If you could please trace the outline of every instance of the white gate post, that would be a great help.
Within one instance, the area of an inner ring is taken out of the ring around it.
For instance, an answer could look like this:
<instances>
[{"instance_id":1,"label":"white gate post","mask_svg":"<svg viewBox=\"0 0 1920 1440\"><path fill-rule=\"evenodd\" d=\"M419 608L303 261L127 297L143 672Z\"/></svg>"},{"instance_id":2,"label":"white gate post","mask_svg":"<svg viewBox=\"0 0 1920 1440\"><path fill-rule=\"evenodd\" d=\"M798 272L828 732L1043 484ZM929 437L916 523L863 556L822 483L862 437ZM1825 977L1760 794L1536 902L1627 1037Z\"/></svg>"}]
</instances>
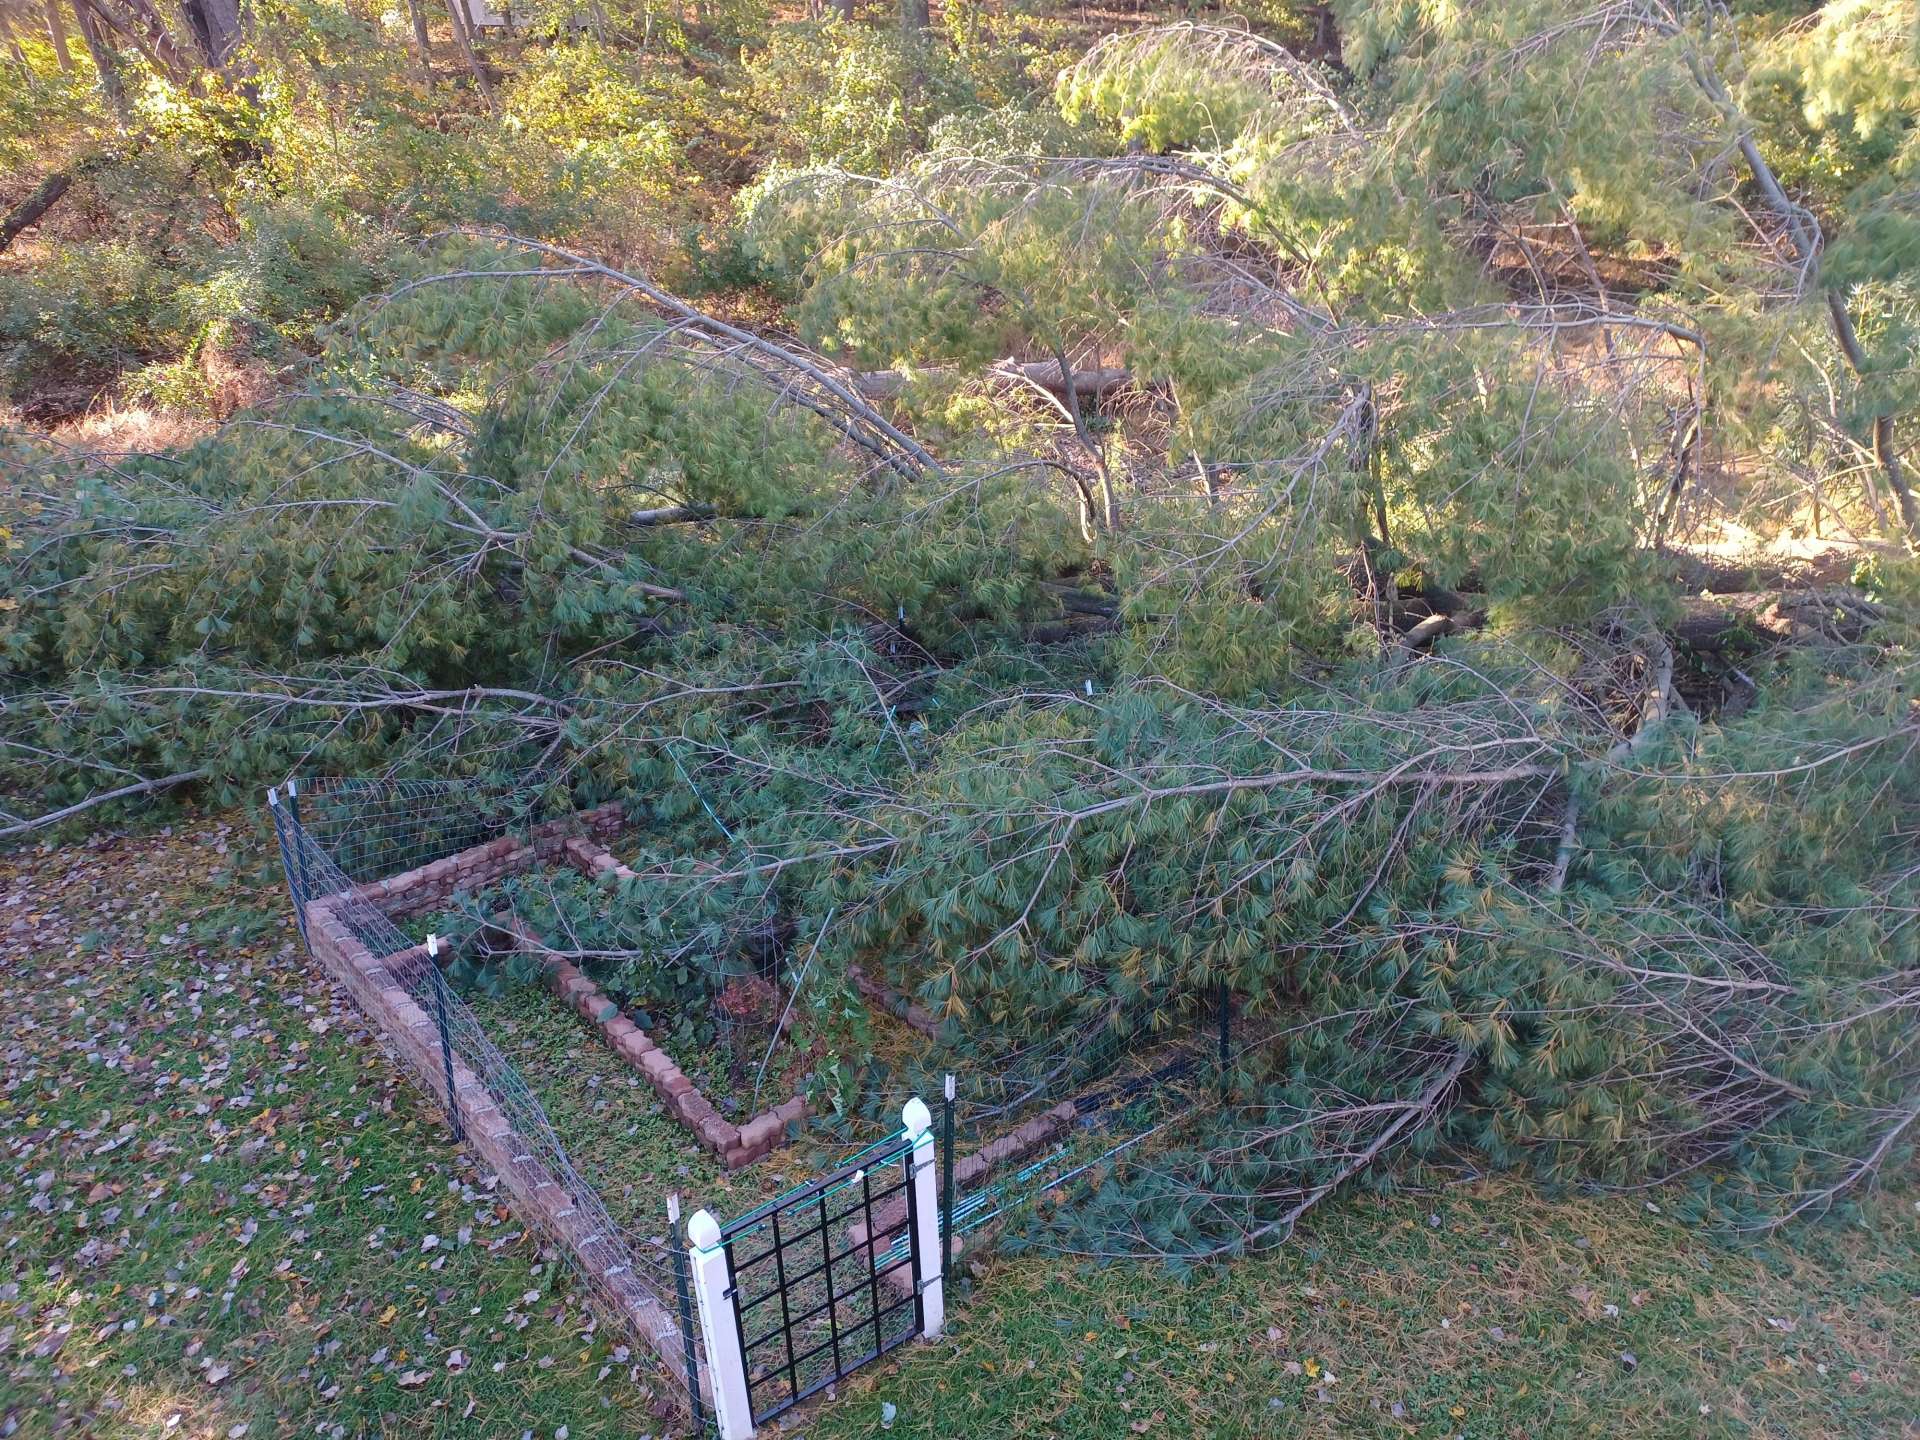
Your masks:
<instances>
[{"instance_id":1,"label":"white gate post","mask_svg":"<svg viewBox=\"0 0 1920 1440\"><path fill-rule=\"evenodd\" d=\"M751 1440L754 1429L734 1297L730 1292L727 1261L717 1220L703 1208L690 1217L687 1226L692 1277L700 1323L705 1341L713 1403L720 1440Z\"/></svg>"},{"instance_id":2,"label":"white gate post","mask_svg":"<svg viewBox=\"0 0 1920 1440\"><path fill-rule=\"evenodd\" d=\"M910 1180L913 1190L914 1233L911 1240L918 1266L923 1321L922 1338L932 1340L941 1334L944 1323L944 1257L940 1237L940 1217L934 1141L931 1131L931 1115L925 1103L916 1096L903 1107L902 1118L911 1143Z\"/></svg>"}]
</instances>

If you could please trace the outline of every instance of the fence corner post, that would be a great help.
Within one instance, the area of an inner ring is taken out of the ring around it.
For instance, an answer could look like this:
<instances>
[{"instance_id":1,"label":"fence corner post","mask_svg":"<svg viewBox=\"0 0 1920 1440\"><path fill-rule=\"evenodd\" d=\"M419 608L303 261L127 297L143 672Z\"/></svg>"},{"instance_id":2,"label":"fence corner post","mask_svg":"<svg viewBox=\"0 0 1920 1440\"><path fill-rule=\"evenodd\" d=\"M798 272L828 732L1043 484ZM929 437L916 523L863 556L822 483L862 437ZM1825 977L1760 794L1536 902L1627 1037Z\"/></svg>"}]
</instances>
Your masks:
<instances>
[{"instance_id":1,"label":"fence corner post","mask_svg":"<svg viewBox=\"0 0 1920 1440\"><path fill-rule=\"evenodd\" d=\"M680 1195L675 1191L668 1196L667 1209L678 1309L678 1322L682 1340L684 1369L689 1396L689 1407L696 1433L705 1435L707 1428L693 1328L693 1307L685 1229L681 1222Z\"/></svg>"},{"instance_id":2,"label":"fence corner post","mask_svg":"<svg viewBox=\"0 0 1920 1440\"><path fill-rule=\"evenodd\" d=\"M438 936L429 933L425 944L428 960L428 973L436 1008L436 1020L440 1043L447 1116L453 1140L457 1143L464 1143L465 1138L452 1051L447 996L447 983L438 966Z\"/></svg>"},{"instance_id":3,"label":"fence corner post","mask_svg":"<svg viewBox=\"0 0 1920 1440\"><path fill-rule=\"evenodd\" d=\"M944 1264L931 1113L924 1101L915 1096L903 1106L902 1119L911 1144L910 1166L912 1243L920 1302L921 1338L929 1340L939 1337L944 1327Z\"/></svg>"},{"instance_id":4,"label":"fence corner post","mask_svg":"<svg viewBox=\"0 0 1920 1440\"><path fill-rule=\"evenodd\" d=\"M720 1440L751 1440L754 1430L740 1330L735 1315L736 1304L719 1222L703 1208L689 1218L686 1229L694 1292L707 1356L715 1421Z\"/></svg>"},{"instance_id":5,"label":"fence corner post","mask_svg":"<svg viewBox=\"0 0 1920 1440\"><path fill-rule=\"evenodd\" d=\"M943 1093L941 1180L942 1194L940 1231L946 1247L943 1253L943 1262L953 1256L953 1213L956 1197L956 1179L954 1171L954 1134L956 1091L956 1078L951 1072L944 1076Z\"/></svg>"}]
</instances>

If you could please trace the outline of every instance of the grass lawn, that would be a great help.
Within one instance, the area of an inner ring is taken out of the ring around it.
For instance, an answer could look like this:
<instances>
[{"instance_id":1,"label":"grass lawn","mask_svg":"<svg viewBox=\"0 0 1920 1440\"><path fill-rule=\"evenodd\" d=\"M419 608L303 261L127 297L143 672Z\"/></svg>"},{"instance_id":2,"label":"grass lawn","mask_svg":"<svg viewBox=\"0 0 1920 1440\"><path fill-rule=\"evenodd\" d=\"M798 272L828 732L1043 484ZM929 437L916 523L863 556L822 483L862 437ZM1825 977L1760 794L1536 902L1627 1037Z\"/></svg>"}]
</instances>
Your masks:
<instances>
[{"instance_id":1,"label":"grass lawn","mask_svg":"<svg viewBox=\"0 0 1920 1440\"><path fill-rule=\"evenodd\" d=\"M1095 1265L1029 1254L997 1258L963 1301L948 1336L855 1377L806 1430L816 1440L877 1434L883 1402L897 1410L889 1435L1174 1436L1899 1436L1920 1434L1920 1218L1912 1190L1875 1199L1867 1226L1797 1231L1765 1255L1738 1254L1625 1198L1549 1200L1519 1182L1493 1181L1434 1196L1354 1197L1328 1205L1281 1251L1178 1284L1150 1264Z\"/></svg>"},{"instance_id":2,"label":"grass lawn","mask_svg":"<svg viewBox=\"0 0 1920 1440\"><path fill-rule=\"evenodd\" d=\"M705 1204L724 1220L807 1178L820 1158L817 1147L805 1144L777 1152L763 1162L729 1174L665 1108L645 1080L545 989L525 988L496 999L477 994L466 997L486 1031L528 1083L567 1148L579 1173L597 1188L611 1216L629 1228L645 1231L665 1224L662 1196L675 1190L686 1198L688 1211Z\"/></svg>"},{"instance_id":3,"label":"grass lawn","mask_svg":"<svg viewBox=\"0 0 1920 1440\"><path fill-rule=\"evenodd\" d=\"M592 1325L565 1270L529 1238L292 934L271 847L246 818L216 817L158 835L0 857L0 1148L0 1436L642 1436L679 1426L656 1370ZM1736 1253L1647 1209L1644 1198L1548 1199L1516 1183L1495 1182L1434 1196L1330 1203L1285 1250L1180 1284L1152 1265L1095 1266L1035 1253L995 1260L962 1298L949 1336L864 1372L787 1428L821 1438L880 1433L883 1403L897 1407L889 1435L1920 1435L1920 1214L1912 1187L1875 1197L1864 1225L1796 1229L1762 1254ZM568 1015L536 996L497 1003L498 1036L535 1087L611 1206L643 1228L662 1186L726 1211L804 1172L800 1151L728 1181Z\"/></svg>"}]
</instances>

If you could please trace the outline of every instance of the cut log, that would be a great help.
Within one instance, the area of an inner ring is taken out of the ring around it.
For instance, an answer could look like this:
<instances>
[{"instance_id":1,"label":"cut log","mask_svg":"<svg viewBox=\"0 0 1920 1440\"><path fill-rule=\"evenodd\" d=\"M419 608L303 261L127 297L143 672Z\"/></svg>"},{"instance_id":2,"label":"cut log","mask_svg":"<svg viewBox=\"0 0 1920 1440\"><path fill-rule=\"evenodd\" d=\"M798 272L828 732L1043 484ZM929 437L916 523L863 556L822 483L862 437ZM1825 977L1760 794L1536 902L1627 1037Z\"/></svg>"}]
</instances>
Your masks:
<instances>
[{"instance_id":1,"label":"cut log","mask_svg":"<svg viewBox=\"0 0 1920 1440\"><path fill-rule=\"evenodd\" d=\"M637 527L647 527L660 525L695 522L715 518L716 512L711 506L674 505L633 511L627 516L627 523Z\"/></svg>"},{"instance_id":2,"label":"cut log","mask_svg":"<svg viewBox=\"0 0 1920 1440\"><path fill-rule=\"evenodd\" d=\"M17 206L0 220L0 253L4 253L18 235L37 222L67 193L72 183L71 173L55 172L47 177Z\"/></svg>"}]
</instances>

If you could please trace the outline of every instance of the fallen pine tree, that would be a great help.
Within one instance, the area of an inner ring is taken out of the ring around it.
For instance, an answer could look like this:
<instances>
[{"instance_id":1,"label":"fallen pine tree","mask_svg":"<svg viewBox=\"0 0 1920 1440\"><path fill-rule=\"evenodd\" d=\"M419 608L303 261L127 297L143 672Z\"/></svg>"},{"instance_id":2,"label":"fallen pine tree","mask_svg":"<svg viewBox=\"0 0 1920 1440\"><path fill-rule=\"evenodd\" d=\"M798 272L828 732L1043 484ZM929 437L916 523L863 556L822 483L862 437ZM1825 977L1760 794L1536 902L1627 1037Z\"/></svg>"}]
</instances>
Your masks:
<instances>
[{"instance_id":1,"label":"fallen pine tree","mask_svg":"<svg viewBox=\"0 0 1920 1440\"><path fill-rule=\"evenodd\" d=\"M187 789L225 801L292 771L463 777L576 803L627 797L645 838L599 935L590 892L560 896L580 955L720 952L759 937L808 936L818 986L881 975L989 1058L1181 1008L1226 986L1256 1026L1227 1106L1100 1185L1056 1243L1195 1259L1274 1241L1339 1185L1457 1150L1568 1182L1682 1185L1680 1208L1753 1227L1832 1207L1911 1155L1920 1100L1913 592L1894 517L1860 585L1687 599L1668 564L1721 445L1785 446L1777 408L1835 380L1829 292L1803 288L1804 257L1733 234L1742 205L1710 184L1730 137L1709 45L1653 9L1546 23L1528 44L1541 73L1468 66L1473 84L1531 85L1586 64L1646 102L1627 141L1588 121L1594 158L1526 133L1432 130L1431 91L1497 36L1392 35L1349 85L1245 37L1181 26L1106 43L1061 82L1060 147L956 133L894 176L779 175L749 199L742 239L799 338L745 328L595 257L508 235L446 235L338 333L306 385L176 455L106 459L13 442L3 747L11 835ZM1635 253L1707 236L1716 279L1623 301L1606 289L1513 296L1476 260L1521 204L1476 184L1488 164L1521 196L1553 195L1583 244ZM1866 476L1843 434L1823 438L1838 473ZM1862 486L1843 506L1865 528L1877 502Z\"/></svg>"}]
</instances>

